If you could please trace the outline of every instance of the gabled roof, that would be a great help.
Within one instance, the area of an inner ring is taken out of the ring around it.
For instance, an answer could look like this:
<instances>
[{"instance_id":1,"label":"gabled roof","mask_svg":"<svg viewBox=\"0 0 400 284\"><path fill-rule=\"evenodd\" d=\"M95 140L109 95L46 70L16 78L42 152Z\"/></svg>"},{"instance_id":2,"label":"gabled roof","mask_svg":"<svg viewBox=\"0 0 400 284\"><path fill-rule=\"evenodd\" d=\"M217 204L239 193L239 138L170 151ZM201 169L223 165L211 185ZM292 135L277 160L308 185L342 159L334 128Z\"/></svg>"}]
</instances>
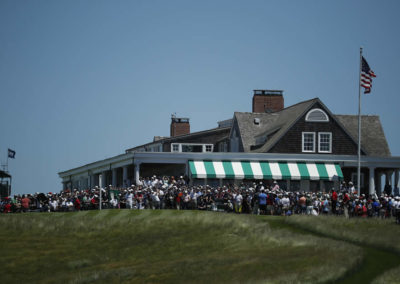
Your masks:
<instances>
[{"instance_id":1,"label":"gabled roof","mask_svg":"<svg viewBox=\"0 0 400 284\"><path fill-rule=\"evenodd\" d=\"M244 152L265 152L276 143L279 139L294 123L304 113L314 104L321 101L317 98L315 98L310 100L299 103L286 108L278 112L270 113L247 113L235 112L234 118L236 119L241 136ZM255 150L251 150L251 146L256 145L256 137L270 134L271 132L275 132L267 141L263 146ZM259 126L254 123L254 118L259 118L260 120Z\"/></svg>"},{"instance_id":2,"label":"gabled roof","mask_svg":"<svg viewBox=\"0 0 400 284\"><path fill-rule=\"evenodd\" d=\"M379 116L373 115L362 115L361 118L361 145L366 151L370 156L379 156L390 157L391 155L390 151L380 120ZM335 116L347 130L354 140L358 139L358 115L335 115Z\"/></svg>"},{"instance_id":3,"label":"gabled roof","mask_svg":"<svg viewBox=\"0 0 400 284\"><path fill-rule=\"evenodd\" d=\"M218 127L216 128L210 129L191 133L177 136L173 137L165 137L158 140L153 139L153 142L151 142L144 144L125 150L127 152L131 152L137 149L155 144L170 142L174 142L179 140L191 138L202 137L200 136L210 135L221 132L227 132L227 138L230 130L230 127Z\"/></svg>"},{"instance_id":4,"label":"gabled roof","mask_svg":"<svg viewBox=\"0 0 400 284\"><path fill-rule=\"evenodd\" d=\"M237 122L242 141L244 152L266 153L276 144L291 127L317 103L326 111L331 118L335 120L353 141L357 144L358 130L358 115L333 115L330 111L317 97L288 107L278 112L272 113L244 113L236 112L234 116ZM362 116L362 132L361 151L370 156L381 156L390 157L391 155L380 121L379 116ZM255 141L259 138L267 137L266 141L257 146L259 141ZM255 117L261 121L257 126L254 122Z\"/></svg>"}]
</instances>

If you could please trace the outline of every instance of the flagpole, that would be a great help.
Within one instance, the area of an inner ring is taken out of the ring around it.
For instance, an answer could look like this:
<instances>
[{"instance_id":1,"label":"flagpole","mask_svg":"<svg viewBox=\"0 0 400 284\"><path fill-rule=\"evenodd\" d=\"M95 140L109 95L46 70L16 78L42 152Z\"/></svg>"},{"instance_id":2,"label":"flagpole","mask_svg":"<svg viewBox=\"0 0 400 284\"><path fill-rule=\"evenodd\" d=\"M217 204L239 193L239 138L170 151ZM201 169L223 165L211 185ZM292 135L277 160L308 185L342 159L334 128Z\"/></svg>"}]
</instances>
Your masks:
<instances>
[{"instance_id":1,"label":"flagpole","mask_svg":"<svg viewBox=\"0 0 400 284\"><path fill-rule=\"evenodd\" d=\"M7 149L7 157L6 170L7 174L8 172L8 168L9 158L9 154Z\"/></svg>"},{"instance_id":2,"label":"flagpole","mask_svg":"<svg viewBox=\"0 0 400 284\"><path fill-rule=\"evenodd\" d=\"M357 185L358 195L360 195L360 191L361 189L360 184L361 164L361 81L362 61L362 47L360 47L360 58L359 77L359 96L358 115L358 159L357 178Z\"/></svg>"}]
</instances>

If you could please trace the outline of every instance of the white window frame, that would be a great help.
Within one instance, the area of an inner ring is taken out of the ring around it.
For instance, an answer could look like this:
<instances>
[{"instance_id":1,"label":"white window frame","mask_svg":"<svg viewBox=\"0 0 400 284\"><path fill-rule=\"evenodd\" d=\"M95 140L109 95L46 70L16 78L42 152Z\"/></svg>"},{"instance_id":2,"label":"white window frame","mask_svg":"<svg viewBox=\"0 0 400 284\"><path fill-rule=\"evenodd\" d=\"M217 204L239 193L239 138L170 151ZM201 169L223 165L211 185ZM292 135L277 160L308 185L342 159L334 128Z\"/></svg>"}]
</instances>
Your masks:
<instances>
[{"instance_id":1,"label":"white window frame","mask_svg":"<svg viewBox=\"0 0 400 284\"><path fill-rule=\"evenodd\" d=\"M325 111L319 108L317 108L310 110L307 114L305 120L305 121L310 122L329 122L329 117ZM319 111L323 113L325 115L326 119L327 120L310 120L309 117L311 113L316 112L314 111Z\"/></svg>"},{"instance_id":2,"label":"white window frame","mask_svg":"<svg viewBox=\"0 0 400 284\"><path fill-rule=\"evenodd\" d=\"M302 132L302 152L309 153L315 153L315 143L316 145L315 140L315 132ZM305 134L312 134L313 136L313 148L312 152L311 150L305 150L304 147L304 138Z\"/></svg>"},{"instance_id":3,"label":"white window frame","mask_svg":"<svg viewBox=\"0 0 400 284\"><path fill-rule=\"evenodd\" d=\"M330 132L319 132L318 135L318 152L323 153L332 153L332 133ZM321 135L327 135L325 134L329 134L330 137L329 142L329 151L327 151L321 150Z\"/></svg>"},{"instance_id":4,"label":"white window frame","mask_svg":"<svg viewBox=\"0 0 400 284\"><path fill-rule=\"evenodd\" d=\"M203 152L213 152L213 145L211 144L207 144L203 145ZM208 146L212 149L209 151L207 151L207 146Z\"/></svg>"},{"instance_id":5,"label":"white window frame","mask_svg":"<svg viewBox=\"0 0 400 284\"><path fill-rule=\"evenodd\" d=\"M214 151L214 145L212 144L194 143L171 143L171 152L182 152L182 147L183 145L194 146L202 146L202 152L205 153L209 153ZM211 151L206 151L206 146L211 146ZM174 145L177 145L178 147L178 151L174 151Z\"/></svg>"},{"instance_id":6,"label":"white window frame","mask_svg":"<svg viewBox=\"0 0 400 284\"><path fill-rule=\"evenodd\" d=\"M181 144L177 143L172 143L171 146L171 152L181 152ZM174 146L177 146L178 148L178 150L176 150L178 151L174 150Z\"/></svg>"}]
</instances>

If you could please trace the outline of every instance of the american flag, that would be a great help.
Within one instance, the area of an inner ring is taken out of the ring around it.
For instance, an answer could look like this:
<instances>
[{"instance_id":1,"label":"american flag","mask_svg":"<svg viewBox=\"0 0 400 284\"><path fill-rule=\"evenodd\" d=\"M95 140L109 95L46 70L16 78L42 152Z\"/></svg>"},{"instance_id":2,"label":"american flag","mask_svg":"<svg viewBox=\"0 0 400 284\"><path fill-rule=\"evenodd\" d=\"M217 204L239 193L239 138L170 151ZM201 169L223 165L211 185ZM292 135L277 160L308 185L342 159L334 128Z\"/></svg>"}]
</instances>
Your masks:
<instances>
[{"instance_id":1,"label":"american flag","mask_svg":"<svg viewBox=\"0 0 400 284\"><path fill-rule=\"evenodd\" d=\"M372 70L371 70L367 62L363 56L362 58L362 62L361 79L360 77L361 82L362 83L360 83L363 88L365 88L364 93L366 94L371 92L372 84L372 78L377 76L375 74Z\"/></svg>"}]
</instances>

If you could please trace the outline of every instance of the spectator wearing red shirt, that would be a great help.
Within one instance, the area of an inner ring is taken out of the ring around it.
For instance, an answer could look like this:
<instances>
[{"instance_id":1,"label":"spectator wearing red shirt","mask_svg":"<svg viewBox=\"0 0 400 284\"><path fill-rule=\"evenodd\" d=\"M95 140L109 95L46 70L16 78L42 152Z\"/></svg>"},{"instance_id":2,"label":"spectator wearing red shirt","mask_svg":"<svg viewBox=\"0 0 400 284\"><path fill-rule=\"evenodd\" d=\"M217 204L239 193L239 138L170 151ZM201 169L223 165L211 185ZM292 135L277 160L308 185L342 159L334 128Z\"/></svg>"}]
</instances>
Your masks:
<instances>
[{"instance_id":1,"label":"spectator wearing red shirt","mask_svg":"<svg viewBox=\"0 0 400 284\"><path fill-rule=\"evenodd\" d=\"M337 200L338 196L335 190L333 188L332 197L331 195L332 207L332 213L335 214L336 214L336 212Z\"/></svg>"},{"instance_id":2,"label":"spectator wearing red shirt","mask_svg":"<svg viewBox=\"0 0 400 284\"><path fill-rule=\"evenodd\" d=\"M78 197L76 197L74 201L74 204L75 210L79 211L81 208L81 203Z\"/></svg>"},{"instance_id":3,"label":"spectator wearing red shirt","mask_svg":"<svg viewBox=\"0 0 400 284\"><path fill-rule=\"evenodd\" d=\"M3 213L11 213L11 203L9 198L7 197L4 198L7 203L4 205Z\"/></svg>"}]
</instances>

